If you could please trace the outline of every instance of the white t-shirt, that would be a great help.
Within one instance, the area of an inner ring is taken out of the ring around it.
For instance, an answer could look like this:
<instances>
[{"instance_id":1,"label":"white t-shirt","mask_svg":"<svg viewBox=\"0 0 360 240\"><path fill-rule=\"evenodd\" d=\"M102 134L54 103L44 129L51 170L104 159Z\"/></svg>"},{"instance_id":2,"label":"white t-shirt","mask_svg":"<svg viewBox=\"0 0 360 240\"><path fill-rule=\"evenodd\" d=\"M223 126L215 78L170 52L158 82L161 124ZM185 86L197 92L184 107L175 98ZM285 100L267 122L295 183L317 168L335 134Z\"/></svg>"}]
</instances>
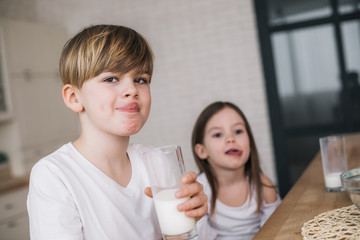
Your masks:
<instances>
[{"instance_id":1,"label":"white t-shirt","mask_svg":"<svg viewBox=\"0 0 360 240\"><path fill-rule=\"evenodd\" d=\"M42 159L33 167L31 172L27 204L30 221L30 231L31 239L38 240L119 240L124 239L128 240L141 239L161 239L160 229L152 199L144 195L144 188L150 186L144 164L140 154L148 148L142 145L129 145L127 152L132 166L132 176L128 185L124 188L93 165L78 152L70 142L53 153Z\"/></svg>"},{"instance_id":2,"label":"white t-shirt","mask_svg":"<svg viewBox=\"0 0 360 240\"><path fill-rule=\"evenodd\" d=\"M238 240L251 240L265 222L281 202L280 196L277 196L277 200L273 203L269 204L263 203L260 214L256 213L257 207L257 197L255 189L253 188L252 198L249 194L246 201L242 206L236 207L231 207L226 205L217 199L214 215L210 218L211 195L211 189L205 174L203 173L198 176L197 180L204 186L204 191L208 196L208 202L209 210L207 214L197 222L198 240L211 240L215 239Z\"/></svg>"}]
</instances>

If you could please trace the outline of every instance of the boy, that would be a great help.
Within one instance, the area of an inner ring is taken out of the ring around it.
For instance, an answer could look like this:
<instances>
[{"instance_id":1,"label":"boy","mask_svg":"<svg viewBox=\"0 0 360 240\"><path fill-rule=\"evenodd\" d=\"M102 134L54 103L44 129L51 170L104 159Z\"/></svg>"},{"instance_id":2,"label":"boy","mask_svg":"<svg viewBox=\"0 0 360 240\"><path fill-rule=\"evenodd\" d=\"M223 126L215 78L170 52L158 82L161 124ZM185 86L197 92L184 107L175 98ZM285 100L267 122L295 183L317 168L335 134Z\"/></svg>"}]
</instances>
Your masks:
<instances>
[{"instance_id":1,"label":"boy","mask_svg":"<svg viewBox=\"0 0 360 240\"><path fill-rule=\"evenodd\" d=\"M148 179L141 154L149 147L129 143L130 136L137 133L145 123L149 114L151 102L150 85L153 67L153 55L150 47L146 40L134 30L125 27L112 25L96 25L84 29L67 42L63 50L60 62L60 73L63 83L62 95L66 106L78 114L82 129L80 137L73 142L66 144L53 153L40 160L33 168L31 173L28 200L31 239L80 239L92 240L119 239L162 239L152 200L144 195L144 188L147 195L151 196ZM202 189L202 185L197 182L195 172L190 172L183 177L182 181L186 186L177 192L177 197L191 196L190 200L178 206L178 210L185 211L186 215L198 219L207 212L206 196Z\"/></svg>"}]
</instances>

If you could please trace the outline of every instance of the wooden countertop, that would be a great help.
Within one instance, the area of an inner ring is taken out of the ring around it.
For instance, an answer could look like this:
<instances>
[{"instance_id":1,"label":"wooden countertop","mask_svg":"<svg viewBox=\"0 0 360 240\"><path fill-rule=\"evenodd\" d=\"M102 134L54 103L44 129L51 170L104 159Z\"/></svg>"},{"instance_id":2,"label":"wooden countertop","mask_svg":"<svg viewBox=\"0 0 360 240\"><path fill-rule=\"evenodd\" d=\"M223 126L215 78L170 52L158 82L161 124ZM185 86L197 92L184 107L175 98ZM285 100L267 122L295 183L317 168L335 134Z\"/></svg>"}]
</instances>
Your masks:
<instances>
[{"instance_id":1,"label":"wooden countertop","mask_svg":"<svg viewBox=\"0 0 360 240\"><path fill-rule=\"evenodd\" d=\"M272 215L255 236L254 240L274 239L279 240L293 240L302 239L301 230L303 223L313 218L321 213L338 208L351 205L352 203L346 192L326 192L325 187L321 158L320 152L318 153L299 179L284 198L282 202ZM360 133L345 135L346 145L346 150L348 162L348 169L360 167Z\"/></svg>"}]
</instances>

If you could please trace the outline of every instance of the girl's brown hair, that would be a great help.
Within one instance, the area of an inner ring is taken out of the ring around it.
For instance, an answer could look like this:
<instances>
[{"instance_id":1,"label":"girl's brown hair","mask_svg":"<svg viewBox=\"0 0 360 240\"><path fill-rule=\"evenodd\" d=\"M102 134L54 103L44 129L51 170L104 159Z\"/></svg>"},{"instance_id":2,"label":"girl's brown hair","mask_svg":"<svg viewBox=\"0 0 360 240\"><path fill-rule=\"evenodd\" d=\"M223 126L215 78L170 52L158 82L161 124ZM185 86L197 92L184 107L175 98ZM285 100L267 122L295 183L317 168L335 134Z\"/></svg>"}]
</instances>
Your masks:
<instances>
[{"instance_id":1,"label":"girl's brown hair","mask_svg":"<svg viewBox=\"0 0 360 240\"><path fill-rule=\"evenodd\" d=\"M149 44L141 35L134 30L126 27L114 25L95 25L86 28L77 34L66 43L62 52L59 69L62 80L64 84L70 84L80 89L85 81L94 77L104 72L111 72L124 74L136 68L141 73L146 73L152 76L153 66L153 54Z\"/></svg>"},{"instance_id":2,"label":"girl's brown hair","mask_svg":"<svg viewBox=\"0 0 360 240\"><path fill-rule=\"evenodd\" d=\"M194 126L192 137L192 151L197 165L200 171L200 173L204 172L210 185L212 193L211 203L210 210L211 215L213 215L215 208L218 191L218 183L216 175L207 159L200 159L197 155L195 151L195 144L203 144L203 140L205 135L205 128L207 123L211 117L221 110L227 107L232 109L236 111L241 117L244 121L246 130L248 134L250 146L250 153L249 158L245 165L245 174L248 178L250 187L254 186L256 191L257 196L257 212L259 213L261 208L262 202L262 192L261 190L263 185L260 179L260 175L262 172L259 162L259 157L257 149L251 129L249 124L245 116L241 110L235 105L229 102L214 102L208 106L202 111L197 120ZM250 197L252 193L252 189L250 193Z\"/></svg>"}]
</instances>

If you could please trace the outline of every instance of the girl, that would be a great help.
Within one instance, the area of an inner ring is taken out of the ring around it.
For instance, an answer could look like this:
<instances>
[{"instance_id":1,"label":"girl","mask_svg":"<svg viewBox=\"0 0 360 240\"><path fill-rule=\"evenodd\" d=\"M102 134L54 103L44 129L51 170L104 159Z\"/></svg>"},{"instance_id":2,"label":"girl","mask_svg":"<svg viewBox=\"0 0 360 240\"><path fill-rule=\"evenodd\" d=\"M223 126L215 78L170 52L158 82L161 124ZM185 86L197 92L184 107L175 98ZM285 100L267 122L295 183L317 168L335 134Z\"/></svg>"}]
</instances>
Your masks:
<instances>
[{"instance_id":1,"label":"girl","mask_svg":"<svg viewBox=\"0 0 360 240\"><path fill-rule=\"evenodd\" d=\"M204 190L208 197L209 210L207 215L198 222L199 239L252 239L256 233L280 203L280 198L273 184L261 171L258 154L254 139L246 117L238 107L228 102L215 102L205 108L196 121L192 136L192 148L196 163L200 170L198 181L204 185Z\"/></svg>"}]
</instances>

